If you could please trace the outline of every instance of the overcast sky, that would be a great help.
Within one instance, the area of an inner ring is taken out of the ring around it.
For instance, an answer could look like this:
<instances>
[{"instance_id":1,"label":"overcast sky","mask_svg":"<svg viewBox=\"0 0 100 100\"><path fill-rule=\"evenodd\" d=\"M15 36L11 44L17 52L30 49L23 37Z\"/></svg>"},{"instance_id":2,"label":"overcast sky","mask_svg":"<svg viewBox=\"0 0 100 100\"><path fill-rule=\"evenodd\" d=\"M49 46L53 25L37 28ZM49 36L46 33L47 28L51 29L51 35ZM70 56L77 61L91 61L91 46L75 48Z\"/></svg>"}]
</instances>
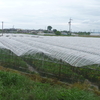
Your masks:
<instances>
[{"instance_id":1,"label":"overcast sky","mask_svg":"<svg viewBox=\"0 0 100 100\"><path fill-rule=\"evenodd\" d=\"M4 24L4 28L12 28L14 25L14 28L29 29L46 29L47 26L50 25L54 28L52 29L63 30L67 30L69 29L68 26L69 19L72 18L72 31L100 31L100 0L0 0L0 19L1 23L3 20ZM1 25L2 27L2 24Z\"/></svg>"}]
</instances>

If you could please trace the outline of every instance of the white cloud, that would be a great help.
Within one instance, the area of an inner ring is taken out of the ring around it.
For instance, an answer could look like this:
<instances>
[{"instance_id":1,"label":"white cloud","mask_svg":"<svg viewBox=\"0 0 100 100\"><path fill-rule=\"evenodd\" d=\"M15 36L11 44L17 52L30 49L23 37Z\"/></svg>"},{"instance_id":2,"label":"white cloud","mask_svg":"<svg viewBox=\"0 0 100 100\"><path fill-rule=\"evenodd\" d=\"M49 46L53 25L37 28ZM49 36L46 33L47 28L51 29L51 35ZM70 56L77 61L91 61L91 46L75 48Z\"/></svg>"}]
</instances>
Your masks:
<instances>
[{"instance_id":1,"label":"white cloud","mask_svg":"<svg viewBox=\"0 0 100 100\"><path fill-rule=\"evenodd\" d=\"M72 30L74 31L78 29L76 28L80 28L78 30L82 31L86 31L90 30L90 28L94 29L98 27L99 29L100 21L100 17L99 19L100 13L100 1L98 0L0 0L0 21L4 21L5 28L9 28L10 27L14 24L17 29L17 27L25 29L26 28L37 28L35 29L43 28L49 25L53 26L54 28L58 28L59 31L61 29L68 30L68 23L70 16L73 20L72 21Z\"/></svg>"}]
</instances>

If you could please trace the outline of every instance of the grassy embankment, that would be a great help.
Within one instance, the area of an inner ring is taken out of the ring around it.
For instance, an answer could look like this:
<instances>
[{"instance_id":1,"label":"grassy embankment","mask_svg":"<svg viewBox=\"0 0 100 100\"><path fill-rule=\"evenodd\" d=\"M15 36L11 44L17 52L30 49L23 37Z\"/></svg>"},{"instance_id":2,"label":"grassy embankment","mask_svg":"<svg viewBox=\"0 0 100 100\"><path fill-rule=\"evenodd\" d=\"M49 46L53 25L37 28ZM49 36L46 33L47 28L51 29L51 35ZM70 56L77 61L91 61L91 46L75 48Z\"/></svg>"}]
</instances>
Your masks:
<instances>
[{"instance_id":1,"label":"grassy embankment","mask_svg":"<svg viewBox=\"0 0 100 100\"><path fill-rule=\"evenodd\" d=\"M76 85L75 84L71 85L64 84L57 81L55 81L52 79L46 79L41 77L37 75L21 74L20 72L13 70L1 67L0 66L1 71L0 69L0 100L31 100L100 100L100 97L99 97L91 91L87 90L86 84L80 85L82 84L77 85L78 88L75 88Z\"/></svg>"}]
</instances>

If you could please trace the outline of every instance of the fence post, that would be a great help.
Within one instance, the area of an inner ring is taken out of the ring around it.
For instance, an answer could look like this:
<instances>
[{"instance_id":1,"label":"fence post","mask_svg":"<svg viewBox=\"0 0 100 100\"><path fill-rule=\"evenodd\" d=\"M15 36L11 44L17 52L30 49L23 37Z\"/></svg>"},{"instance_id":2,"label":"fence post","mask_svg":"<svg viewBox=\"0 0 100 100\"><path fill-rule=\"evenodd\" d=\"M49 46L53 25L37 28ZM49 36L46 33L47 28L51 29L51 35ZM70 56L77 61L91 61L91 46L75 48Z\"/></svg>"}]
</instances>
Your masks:
<instances>
[{"instance_id":1,"label":"fence post","mask_svg":"<svg viewBox=\"0 0 100 100\"><path fill-rule=\"evenodd\" d=\"M44 66L44 53L42 53L42 60L41 58L42 64L42 70Z\"/></svg>"},{"instance_id":2,"label":"fence post","mask_svg":"<svg viewBox=\"0 0 100 100\"><path fill-rule=\"evenodd\" d=\"M59 70L59 80L61 77L61 73L62 63L62 59L60 59L60 63Z\"/></svg>"}]
</instances>

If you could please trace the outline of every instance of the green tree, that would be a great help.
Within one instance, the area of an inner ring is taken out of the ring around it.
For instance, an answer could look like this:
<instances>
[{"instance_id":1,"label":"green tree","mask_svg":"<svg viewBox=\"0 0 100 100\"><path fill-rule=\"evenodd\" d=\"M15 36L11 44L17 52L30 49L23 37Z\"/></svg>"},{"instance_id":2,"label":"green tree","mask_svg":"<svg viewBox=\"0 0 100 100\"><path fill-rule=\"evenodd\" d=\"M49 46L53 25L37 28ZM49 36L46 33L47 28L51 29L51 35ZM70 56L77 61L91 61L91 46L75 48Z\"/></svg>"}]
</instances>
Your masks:
<instances>
[{"instance_id":1,"label":"green tree","mask_svg":"<svg viewBox=\"0 0 100 100\"><path fill-rule=\"evenodd\" d=\"M57 35L61 35L61 32L60 31L56 31L55 34Z\"/></svg>"},{"instance_id":2,"label":"green tree","mask_svg":"<svg viewBox=\"0 0 100 100\"><path fill-rule=\"evenodd\" d=\"M48 30L50 31L52 28L52 26L48 26L47 29Z\"/></svg>"},{"instance_id":3,"label":"green tree","mask_svg":"<svg viewBox=\"0 0 100 100\"><path fill-rule=\"evenodd\" d=\"M55 29L53 29L54 34L57 30Z\"/></svg>"}]
</instances>

